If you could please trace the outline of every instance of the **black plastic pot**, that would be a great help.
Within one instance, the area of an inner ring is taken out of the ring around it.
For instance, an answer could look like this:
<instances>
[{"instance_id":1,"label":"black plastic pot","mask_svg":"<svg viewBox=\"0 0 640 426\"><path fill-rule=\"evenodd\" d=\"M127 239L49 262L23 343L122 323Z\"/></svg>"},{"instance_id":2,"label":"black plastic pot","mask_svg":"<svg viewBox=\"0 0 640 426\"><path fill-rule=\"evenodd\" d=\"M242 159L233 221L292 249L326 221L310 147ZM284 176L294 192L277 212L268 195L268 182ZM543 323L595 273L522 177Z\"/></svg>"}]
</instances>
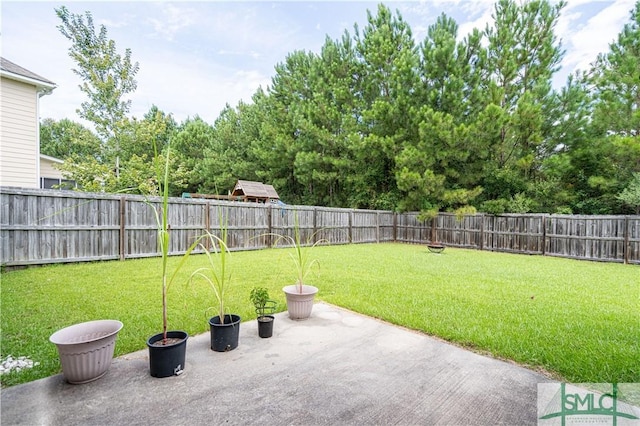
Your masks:
<instances>
[{"instance_id":1,"label":"black plastic pot","mask_svg":"<svg viewBox=\"0 0 640 426\"><path fill-rule=\"evenodd\" d=\"M150 375L153 377L161 378L180 375L184 371L186 359L186 351L188 335L185 331L167 331L167 339L177 339L178 341L164 345L153 345L163 339L163 332L148 338L147 345L149 349Z\"/></svg>"},{"instance_id":2,"label":"black plastic pot","mask_svg":"<svg viewBox=\"0 0 640 426\"><path fill-rule=\"evenodd\" d=\"M211 342L211 350L218 352L226 352L237 348L239 340L240 323L241 319L239 315L228 314L224 316L224 324L221 324L219 315L209 319Z\"/></svg>"},{"instance_id":3,"label":"black plastic pot","mask_svg":"<svg viewBox=\"0 0 640 426\"><path fill-rule=\"evenodd\" d=\"M274 316L270 315L264 315L266 316L261 316L257 318L258 323L258 327L259 337L264 338L268 338L272 336L273 332Z\"/></svg>"}]
</instances>

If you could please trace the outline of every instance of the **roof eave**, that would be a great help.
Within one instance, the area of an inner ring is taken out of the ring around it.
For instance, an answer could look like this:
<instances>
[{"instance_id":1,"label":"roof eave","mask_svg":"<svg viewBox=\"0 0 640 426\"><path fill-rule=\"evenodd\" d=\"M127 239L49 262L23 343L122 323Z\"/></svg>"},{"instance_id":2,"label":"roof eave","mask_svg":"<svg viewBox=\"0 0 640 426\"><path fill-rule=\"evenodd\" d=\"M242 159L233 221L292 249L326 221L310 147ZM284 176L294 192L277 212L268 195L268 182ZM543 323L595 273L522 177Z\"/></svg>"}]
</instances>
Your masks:
<instances>
[{"instance_id":1,"label":"roof eave","mask_svg":"<svg viewBox=\"0 0 640 426\"><path fill-rule=\"evenodd\" d=\"M40 154L40 158L43 159L51 161L56 163L63 164L64 162L64 160L54 157L43 154Z\"/></svg>"},{"instance_id":2,"label":"roof eave","mask_svg":"<svg viewBox=\"0 0 640 426\"><path fill-rule=\"evenodd\" d=\"M35 79L17 74L9 71L4 70L0 70L0 76L17 81L29 84L36 86L37 91L43 96L51 93L57 86L53 83Z\"/></svg>"}]
</instances>

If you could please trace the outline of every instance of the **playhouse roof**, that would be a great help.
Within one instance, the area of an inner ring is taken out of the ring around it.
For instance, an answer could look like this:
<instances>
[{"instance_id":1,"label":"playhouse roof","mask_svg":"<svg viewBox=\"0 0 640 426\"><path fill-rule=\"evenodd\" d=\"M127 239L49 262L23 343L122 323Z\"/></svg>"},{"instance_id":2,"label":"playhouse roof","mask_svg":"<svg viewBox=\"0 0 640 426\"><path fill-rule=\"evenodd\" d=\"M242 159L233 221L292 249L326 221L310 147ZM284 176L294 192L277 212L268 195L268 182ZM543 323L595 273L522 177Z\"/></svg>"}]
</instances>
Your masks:
<instances>
[{"instance_id":1,"label":"playhouse roof","mask_svg":"<svg viewBox=\"0 0 640 426\"><path fill-rule=\"evenodd\" d=\"M248 198L265 199L273 199L277 200L280 198L275 189L272 185L264 184L260 182L242 180L238 180L232 192L232 197L239 196L243 196Z\"/></svg>"}]
</instances>

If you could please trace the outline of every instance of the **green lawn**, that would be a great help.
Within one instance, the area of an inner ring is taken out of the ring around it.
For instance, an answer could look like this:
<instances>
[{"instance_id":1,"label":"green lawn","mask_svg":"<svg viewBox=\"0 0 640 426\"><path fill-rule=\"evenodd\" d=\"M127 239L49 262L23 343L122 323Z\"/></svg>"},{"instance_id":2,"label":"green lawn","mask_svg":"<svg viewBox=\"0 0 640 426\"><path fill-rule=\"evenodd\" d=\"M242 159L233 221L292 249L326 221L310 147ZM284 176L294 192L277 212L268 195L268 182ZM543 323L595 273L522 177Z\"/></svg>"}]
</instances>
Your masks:
<instances>
[{"instance_id":1,"label":"green lawn","mask_svg":"<svg viewBox=\"0 0 640 426\"><path fill-rule=\"evenodd\" d=\"M571 382L640 382L640 318L640 268L636 266L447 248L441 255L429 253L424 246L400 244L373 244L316 247L313 254L320 259L320 269L307 280L320 288L319 299L368 315L424 332L478 351L547 371L559 379ZM125 323L116 346L117 355L143 349L147 338L161 331L161 296L158 258L134 260L46 266L2 273L1 314L1 355L26 356L41 364L33 369L2 376L2 386L9 386L52 375L60 371L56 348L47 340L50 334L66 325L94 319L117 319ZM234 269L227 307L247 321L256 317L249 300L250 290L255 286L266 286L282 310L286 309L281 287L293 283L294 275L286 249L234 252L231 257ZM187 284L190 271L204 265L204 256L197 255L190 258L169 293L169 327L197 334L208 330L207 318L214 314L206 308L215 304L211 292L203 283ZM179 258L171 258L172 265L177 265Z\"/></svg>"}]
</instances>

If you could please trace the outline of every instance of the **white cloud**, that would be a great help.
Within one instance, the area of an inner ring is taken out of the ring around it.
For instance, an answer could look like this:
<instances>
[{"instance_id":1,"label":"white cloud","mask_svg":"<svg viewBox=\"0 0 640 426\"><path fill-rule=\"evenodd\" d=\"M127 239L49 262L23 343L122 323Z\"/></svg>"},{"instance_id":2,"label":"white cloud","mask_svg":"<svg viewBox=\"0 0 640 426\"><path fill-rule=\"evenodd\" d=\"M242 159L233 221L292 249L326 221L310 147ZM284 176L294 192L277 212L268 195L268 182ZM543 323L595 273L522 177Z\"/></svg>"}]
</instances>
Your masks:
<instances>
[{"instance_id":1,"label":"white cloud","mask_svg":"<svg viewBox=\"0 0 640 426\"><path fill-rule=\"evenodd\" d=\"M458 25L458 37L460 41L465 37L475 28L481 30L485 30L486 24L493 21L491 15L494 9L494 0L477 0L473 1L457 0L423 0L419 2L408 2L404 3L398 8L403 16L410 24L415 38L418 43L422 42L427 35L428 29L442 13L455 20Z\"/></svg>"},{"instance_id":2,"label":"white cloud","mask_svg":"<svg viewBox=\"0 0 640 426\"><path fill-rule=\"evenodd\" d=\"M162 2L157 4L160 10L162 16L159 18L150 17L146 19L152 26L155 32L154 34L169 41L172 41L177 33L184 28L189 28L196 20L197 13L193 8L177 7L170 3L164 3Z\"/></svg>"},{"instance_id":3,"label":"white cloud","mask_svg":"<svg viewBox=\"0 0 640 426\"><path fill-rule=\"evenodd\" d=\"M624 26L630 19L630 12L634 6L634 0L616 0L589 19L581 26L577 23L580 17L577 13L567 14L558 26L558 34L563 40L567 52L562 65L569 69L578 68L586 71L599 53L606 53L609 49L609 44L613 42Z\"/></svg>"},{"instance_id":4,"label":"white cloud","mask_svg":"<svg viewBox=\"0 0 640 426\"><path fill-rule=\"evenodd\" d=\"M482 13L479 17L472 21L463 23L464 24L459 25L458 34L458 38L462 39L468 35L476 28L483 32L488 24L493 24L492 14L494 10L492 5L485 5L484 9L476 9L476 11Z\"/></svg>"},{"instance_id":5,"label":"white cloud","mask_svg":"<svg viewBox=\"0 0 640 426\"><path fill-rule=\"evenodd\" d=\"M96 29L97 31L100 25L104 25L108 29L121 28L129 26L133 22L135 22L135 15L125 14L120 16L118 20L106 19L99 19L97 22L94 17L94 24L97 24Z\"/></svg>"},{"instance_id":6,"label":"white cloud","mask_svg":"<svg viewBox=\"0 0 640 426\"><path fill-rule=\"evenodd\" d=\"M166 51L140 59L139 84L134 96L132 114L137 117L142 117L153 104L167 113L171 113L178 122L197 115L209 123L213 123L227 103L234 107L241 99L247 103L251 102L251 97L261 84L264 88L270 81L270 77L257 70L232 68L222 65L200 60L195 63L189 54L184 52Z\"/></svg>"}]
</instances>

